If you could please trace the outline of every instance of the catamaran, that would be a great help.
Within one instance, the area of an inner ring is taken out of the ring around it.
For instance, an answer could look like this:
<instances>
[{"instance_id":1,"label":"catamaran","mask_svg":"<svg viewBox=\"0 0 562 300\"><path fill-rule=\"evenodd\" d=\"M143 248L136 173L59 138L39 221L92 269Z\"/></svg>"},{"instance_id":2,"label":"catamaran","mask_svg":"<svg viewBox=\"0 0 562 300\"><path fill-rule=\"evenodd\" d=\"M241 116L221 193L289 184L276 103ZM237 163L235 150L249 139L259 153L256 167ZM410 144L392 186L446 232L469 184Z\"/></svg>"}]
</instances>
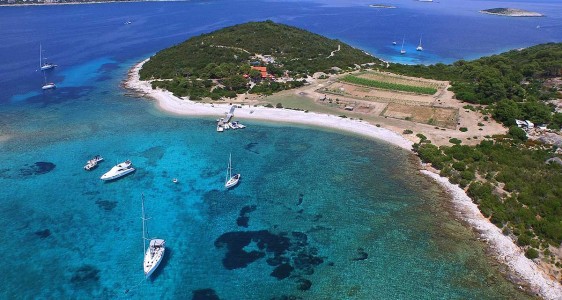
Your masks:
<instances>
[{"instance_id":1,"label":"catamaran","mask_svg":"<svg viewBox=\"0 0 562 300\"><path fill-rule=\"evenodd\" d=\"M143 266L145 277L149 278L152 274L159 266L164 256L165 252L165 240L161 239L149 239L145 236L149 233L145 222L149 219L145 217L144 204L144 194L142 194L142 210L143 232L143 253L145 253L144 257ZM149 242L149 246L150 247L146 248L146 243L147 239Z\"/></svg>"},{"instance_id":2,"label":"catamaran","mask_svg":"<svg viewBox=\"0 0 562 300\"><path fill-rule=\"evenodd\" d=\"M422 38L420 35L420 40L419 44L416 49L418 51L423 51L422 42Z\"/></svg>"},{"instance_id":3,"label":"catamaran","mask_svg":"<svg viewBox=\"0 0 562 300\"><path fill-rule=\"evenodd\" d=\"M237 185L241 176L240 174L236 174L233 176L232 177L232 172L231 153L229 157L229 162L227 170L225 185L225 189L226 187L227 189L233 187Z\"/></svg>"},{"instance_id":4,"label":"catamaran","mask_svg":"<svg viewBox=\"0 0 562 300\"><path fill-rule=\"evenodd\" d=\"M109 171L102 175L100 179L106 181L116 179L120 177L124 176L134 171L135 171L130 160L126 160L125 162L120 163L115 166Z\"/></svg>"},{"instance_id":5,"label":"catamaran","mask_svg":"<svg viewBox=\"0 0 562 300\"><path fill-rule=\"evenodd\" d=\"M40 62L39 67L40 65L40 70L43 71L55 68L57 65L52 63L44 62L43 61L45 58L42 57L42 47L40 43Z\"/></svg>"}]
</instances>

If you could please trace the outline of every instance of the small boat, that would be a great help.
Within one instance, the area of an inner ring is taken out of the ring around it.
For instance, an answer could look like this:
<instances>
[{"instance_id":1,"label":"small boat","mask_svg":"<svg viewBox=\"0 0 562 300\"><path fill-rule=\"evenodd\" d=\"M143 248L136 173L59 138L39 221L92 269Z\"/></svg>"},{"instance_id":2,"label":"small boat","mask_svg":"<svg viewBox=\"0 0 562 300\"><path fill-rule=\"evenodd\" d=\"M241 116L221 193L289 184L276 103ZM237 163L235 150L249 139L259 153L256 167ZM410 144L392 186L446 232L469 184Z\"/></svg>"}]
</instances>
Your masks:
<instances>
[{"instance_id":1,"label":"small boat","mask_svg":"<svg viewBox=\"0 0 562 300\"><path fill-rule=\"evenodd\" d=\"M133 24L131 23L133 22L129 20L123 23L126 25Z\"/></svg>"},{"instance_id":2,"label":"small boat","mask_svg":"<svg viewBox=\"0 0 562 300\"><path fill-rule=\"evenodd\" d=\"M56 88L56 84L51 82L50 83L46 83L42 86L42 90L56 89L54 88Z\"/></svg>"},{"instance_id":3,"label":"small boat","mask_svg":"<svg viewBox=\"0 0 562 300\"><path fill-rule=\"evenodd\" d=\"M234 174L236 175L232 176L232 169L231 154L230 154L226 177L225 186L226 189L233 187L237 185L239 181L241 176L240 174Z\"/></svg>"},{"instance_id":4,"label":"small boat","mask_svg":"<svg viewBox=\"0 0 562 300\"><path fill-rule=\"evenodd\" d=\"M403 37L402 46L400 52L400 54L405 54L406 52L406 50L404 48L404 39Z\"/></svg>"},{"instance_id":5,"label":"small boat","mask_svg":"<svg viewBox=\"0 0 562 300\"><path fill-rule=\"evenodd\" d=\"M149 233L146 225L146 221L149 220L145 217L144 204L144 194L142 194L142 210L143 232L143 247L145 255L144 256L143 266L145 277L149 278L158 267L163 259L165 252L165 240L161 239L149 239L145 236ZM149 246L150 247L146 248L146 243L147 239L149 242Z\"/></svg>"},{"instance_id":6,"label":"small boat","mask_svg":"<svg viewBox=\"0 0 562 300\"><path fill-rule=\"evenodd\" d=\"M120 163L115 166L109 171L102 175L100 179L106 181L116 179L120 177L124 176L134 171L135 171L130 160L126 160L125 162Z\"/></svg>"},{"instance_id":7,"label":"small boat","mask_svg":"<svg viewBox=\"0 0 562 300\"><path fill-rule=\"evenodd\" d=\"M420 35L420 40L419 44L416 49L418 51L423 51L422 43L422 39Z\"/></svg>"},{"instance_id":8,"label":"small boat","mask_svg":"<svg viewBox=\"0 0 562 300\"><path fill-rule=\"evenodd\" d=\"M221 126L223 125L218 124L217 127L217 132L223 132L224 130L225 129Z\"/></svg>"},{"instance_id":9,"label":"small boat","mask_svg":"<svg viewBox=\"0 0 562 300\"><path fill-rule=\"evenodd\" d=\"M246 128L246 126L242 124L237 121L233 121L235 122L232 122L232 126L233 125L237 127L235 128L242 129Z\"/></svg>"},{"instance_id":10,"label":"small boat","mask_svg":"<svg viewBox=\"0 0 562 300\"><path fill-rule=\"evenodd\" d=\"M236 123L237 122L230 122L232 123L228 123L229 127L235 130L239 128L238 127Z\"/></svg>"},{"instance_id":11,"label":"small boat","mask_svg":"<svg viewBox=\"0 0 562 300\"><path fill-rule=\"evenodd\" d=\"M92 158L92 159L87 161L86 166L85 164L84 169L88 171L96 167L98 163L99 162L103 160L103 157L99 156L101 155L97 155Z\"/></svg>"},{"instance_id":12,"label":"small boat","mask_svg":"<svg viewBox=\"0 0 562 300\"><path fill-rule=\"evenodd\" d=\"M397 45L397 43L398 42L394 41L393 40L392 45Z\"/></svg>"},{"instance_id":13,"label":"small boat","mask_svg":"<svg viewBox=\"0 0 562 300\"><path fill-rule=\"evenodd\" d=\"M42 47L40 43L40 69L41 71L45 71L51 69L53 69L57 67L57 65L52 63L44 62L43 61L45 58L42 57Z\"/></svg>"},{"instance_id":14,"label":"small boat","mask_svg":"<svg viewBox=\"0 0 562 300\"><path fill-rule=\"evenodd\" d=\"M43 87L42 85L42 90L47 90L54 89L56 88L56 84L52 82L47 82L45 71L41 71L43 72L44 82Z\"/></svg>"},{"instance_id":15,"label":"small boat","mask_svg":"<svg viewBox=\"0 0 562 300\"><path fill-rule=\"evenodd\" d=\"M174 183L178 183L180 181L176 178L173 178L172 182Z\"/></svg>"}]
</instances>

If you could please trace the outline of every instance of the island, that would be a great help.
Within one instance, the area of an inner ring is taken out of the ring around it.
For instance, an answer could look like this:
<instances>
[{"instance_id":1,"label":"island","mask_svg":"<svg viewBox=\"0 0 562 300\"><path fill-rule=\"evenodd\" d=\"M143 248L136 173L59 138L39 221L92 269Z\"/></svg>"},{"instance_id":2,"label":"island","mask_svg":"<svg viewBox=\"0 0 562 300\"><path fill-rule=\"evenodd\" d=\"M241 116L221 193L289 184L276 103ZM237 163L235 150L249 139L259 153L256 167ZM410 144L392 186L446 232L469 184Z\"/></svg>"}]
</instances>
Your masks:
<instances>
[{"instance_id":1,"label":"island","mask_svg":"<svg viewBox=\"0 0 562 300\"><path fill-rule=\"evenodd\" d=\"M492 9L487 9L479 11L481 13L486 14L503 16L518 17L543 17L544 15L540 13L536 12L533 12L520 9L512 8L490 8Z\"/></svg>"},{"instance_id":2,"label":"island","mask_svg":"<svg viewBox=\"0 0 562 300\"><path fill-rule=\"evenodd\" d=\"M377 8L392 9L396 8L396 6L381 4L370 4L369 7L373 8Z\"/></svg>"},{"instance_id":3,"label":"island","mask_svg":"<svg viewBox=\"0 0 562 300\"><path fill-rule=\"evenodd\" d=\"M237 25L192 38L183 43L161 51L131 68L125 86L141 95L155 98L160 109L182 115L224 117L226 113L234 113L237 118L304 124L335 128L383 140L396 146L414 152L420 159L420 172L432 178L451 194L455 213L485 241L496 259L507 267L508 277L531 293L547 299L555 299L562 294L562 228L559 224L562 220L562 152L562 110L554 110L559 104L562 108L562 44L545 44L470 61L461 60L450 65L415 66L387 63L337 40L333 40L290 26L264 21Z\"/></svg>"}]
</instances>

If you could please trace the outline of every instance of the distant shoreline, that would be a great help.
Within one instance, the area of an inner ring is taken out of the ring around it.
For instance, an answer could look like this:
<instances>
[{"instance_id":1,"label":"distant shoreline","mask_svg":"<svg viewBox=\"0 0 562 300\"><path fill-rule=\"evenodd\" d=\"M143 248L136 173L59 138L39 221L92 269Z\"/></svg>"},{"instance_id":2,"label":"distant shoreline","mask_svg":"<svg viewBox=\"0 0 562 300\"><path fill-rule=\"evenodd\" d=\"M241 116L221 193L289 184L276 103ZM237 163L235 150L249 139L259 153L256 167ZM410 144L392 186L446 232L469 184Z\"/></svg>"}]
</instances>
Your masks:
<instances>
[{"instance_id":1,"label":"distant shoreline","mask_svg":"<svg viewBox=\"0 0 562 300\"><path fill-rule=\"evenodd\" d=\"M185 0L120 0L122 1L116 0L112 0L110 1L99 1L77 2L51 3L27 3L7 4L1 3L0 7L10 7L33 6L48 6L69 5L83 5L94 4L117 3L127 3L150 2L189 2Z\"/></svg>"},{"instance_id":2,"label":"distant shoreline","mask_svg":"<svg viewBox=\"0 0 562 300\"><path fill-rule=\"evenodd\" d=\"M480 10L479 12L483 14L484 14L513 17L544 17L544 15L540 13L536 12L533 12L519 9L509 8L491 8L493 9Z\"/></svg>"}]
</instances>

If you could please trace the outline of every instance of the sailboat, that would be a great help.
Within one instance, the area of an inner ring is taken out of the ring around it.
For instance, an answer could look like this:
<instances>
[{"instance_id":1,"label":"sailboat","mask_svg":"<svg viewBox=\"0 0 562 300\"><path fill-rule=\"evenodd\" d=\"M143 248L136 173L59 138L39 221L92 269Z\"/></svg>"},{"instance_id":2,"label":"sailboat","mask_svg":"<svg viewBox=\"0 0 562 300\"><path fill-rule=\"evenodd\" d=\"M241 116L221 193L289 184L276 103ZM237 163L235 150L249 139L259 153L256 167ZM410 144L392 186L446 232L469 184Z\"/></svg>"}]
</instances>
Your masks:
<instances>
[{"instance_id":1,"label":"sailboat","mask_svg":"<svg viewBox=\"0 0 562 300\"><path fill-rule=\"evenodd\" d=\"M43 63L44 58L42 56L42 47L40 43L40 65L39 63L40 69L41 71L45 71L51 69L53 69L58 66L57 65L52 63L44 62Z\"/></svg>"},{"instance_id":2,"label":"sailboat","mask_svg":"<svg viewBox=\"0 0 562 300\"><path fill-rule=\"evenodd\" d=\"M240 174L234 174L236 175L232 176L232 171L231 154L230 154L226 177L225 186L226 189L233 187L237 185L241 176Z\"/></svg>"},{"instance_id":3,"label":"sailboat","mask_svg":"<svg viewBox=\"0 0 562 300\"><path fill-rule=\"evenodd\" d=\"M143 248L145 253L144 258L143 266L145 277L149 278L152 274L158 267L162 260L164 256L165 250L165 240L161 239L149 239L146 237L148 230L146 225L146 221L149 220L145 217L144 204L144 194L142 194L142 210L143 232ZM147 239L149 242L149 246L150 247L146 248L146 243Z\"/></svg>"},{"instance_id":4,"label":"sailboat","mask_svg":"<svg viewBox=\"0 0 562 300\"><path fill-rule=\"evenodd\" d=\"M422 42L422 38L420 35L420 40L419 44L416 49L418 51L423 51Z\"/></svg>"},{"instance_id":5,"label":"sailboat","mask_svg":"<svg viewBox=\"0 0 562 300\"><path fill-rule=\"evenodd\" d=\"M400 54L405 54L406 52L406 50L404 48L404 40L405 40L403 37L402 46L400 52Z\"/></svg>"},{"instance_id":6,"label":"sailboat","mask_svg":"<svg viewBox=\"0 0 562 300\"><path fill-rule=\"evenodd\" d=\"M55 83L51 82L47 82L46 77L45 71L43 71L44 81L44 85L43 83L42 90L44 90L55 89L56 87Z\"/></svg>"}]
</instances>

